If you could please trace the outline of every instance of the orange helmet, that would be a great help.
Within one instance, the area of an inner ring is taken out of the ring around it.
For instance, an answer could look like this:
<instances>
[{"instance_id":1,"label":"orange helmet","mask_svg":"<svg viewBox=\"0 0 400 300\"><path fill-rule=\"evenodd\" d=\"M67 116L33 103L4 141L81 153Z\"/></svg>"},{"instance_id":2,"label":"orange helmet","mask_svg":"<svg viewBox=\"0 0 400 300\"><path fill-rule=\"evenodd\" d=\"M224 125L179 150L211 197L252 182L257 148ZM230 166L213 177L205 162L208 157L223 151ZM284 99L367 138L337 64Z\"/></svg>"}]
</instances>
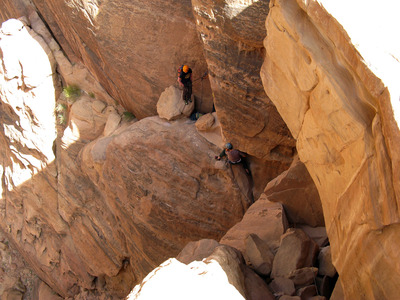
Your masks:
<instances>
[{"instance_id":1,"label":"orange helmet","mask_svg":"<svg viewBox=\"0 0 400 300\"><path fill-rule=\"evenodd\" d=\"M189 70L189 66L185 65L184 65L182 69L183 71L183 72L187 73Z\"/></svg>"}]
</instances>

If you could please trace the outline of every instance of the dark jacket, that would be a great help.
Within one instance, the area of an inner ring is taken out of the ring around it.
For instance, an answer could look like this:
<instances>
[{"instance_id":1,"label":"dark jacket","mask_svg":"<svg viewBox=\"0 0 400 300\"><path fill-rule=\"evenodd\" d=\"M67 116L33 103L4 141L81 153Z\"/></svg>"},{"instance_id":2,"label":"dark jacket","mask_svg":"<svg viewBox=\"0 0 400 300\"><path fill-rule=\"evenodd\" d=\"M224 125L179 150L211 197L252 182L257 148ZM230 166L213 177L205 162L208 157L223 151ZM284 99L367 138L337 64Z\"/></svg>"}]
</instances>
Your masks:
<instances>
[{"instance_id":1,"label":"dark jacket","mask_svg":"<svg viewBox=\"0 0 400 300\"><path fill-rule=\"evenodd\" d=\"M181 78L181 83L185 86L190 85L192 83L191 78L192 70L190 67L187 73L183 72L183 69L182 71L179 75L180 80Z\"/></svg>"},{"instance_id":2,"label":"dark jacket","mask_svg":"<svg viewBox=\"0 0 400 300\"><path fill-rule=\"evenodd\" d=\"M245 157L245 154L242 152L236 149L228 150L228 151L224 149L219 156L222 158L222 157L227 156L229 162L234 164L237 163L241 162L242 157Z\"/></svg>"}]
</instances>

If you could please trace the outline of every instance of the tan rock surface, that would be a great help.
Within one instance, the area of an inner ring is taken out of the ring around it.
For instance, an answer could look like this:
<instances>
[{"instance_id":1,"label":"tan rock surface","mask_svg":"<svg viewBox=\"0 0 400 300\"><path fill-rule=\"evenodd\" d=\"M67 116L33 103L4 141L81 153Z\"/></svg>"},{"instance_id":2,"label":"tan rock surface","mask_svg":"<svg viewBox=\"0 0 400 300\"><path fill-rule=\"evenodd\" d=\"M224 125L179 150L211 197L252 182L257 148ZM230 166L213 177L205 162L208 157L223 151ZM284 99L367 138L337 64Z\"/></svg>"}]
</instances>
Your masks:
<instances>
[{"instance_id":1,"label":"tan rock surface","mask_svg":"<svg viewBox=\"0 0 400 300\"><path fill-rule=\"evenodd\" d=\"M271 274L271 278L286 277L293 271L306 267L312 267L316 260L319 248L317 244L313 241L300 229L290 228L282 235L281 242L273 262Z\"/></svg>"},{"instance_id":2,"label":"tan rock surface","mask_svg":"<svg viewBox=\"0 0 400 300\"><path fill-rule=\"evenodd\" d=\"M271 202L263 195L260 199L255 202L246 212L242 220L230 229L223 237L220 241L221 244L225 244L235 248L242 252L246 260L248 260L246 253L246 241L249 234L254 234L267 244L273 253L275 253L280 243L280 237L285 232L288 227L287 220L282 205L278 203Z\"/></svg>"},{"instance_id":3,"label":"tan rock surface","mask_svg":"<svg viewBox=\"0 0 400 300\"><path fill-rule=\"evenodd\" d=\"M399 254L393 250L393 245L399 244L398 178L398 157L394 154L400 142L398 129L394 120L390 96L382 83L364 64L363 59L350 43L350 39L340 25L315 1L300 1L273 1L266 24L268 35L265 41L266 56L261 72L266 92L274 103L296 139L300 159L304 162L318 189L321 198L327 230L332 249L333 262L341 278L345 297L351 299L377 298L390 299L397 297L398 283L400 279L400 272L393 262L399 260Z\"/></svg>"},{"instance_id":4,"label":"tan rock surface","mask_svg":"<svg viewBox=\"0 0 400 300\"><path fill-rule=\"evenodd\" d=\"M135 123L111 139L107 138L89 144L82 152L81 168L103 194L100 204L104 201L113 216L119 219L113 222L113 230L107 235L107 226L103 230L106 240L115 241L110 244L110 249L106 250L107 256L115 256L108 251L135 258L131 260L138 278L142 278L150 271L149 267L156 265L166 257L175 256L190 241L205 237L218 239L241 218L245 210L250 204L233 179L226 166L219 166L213 157L212 146L198 134L192 121L180 120L172 123L162 120L157 117L151 117ZM114 232L130 232L124 239L117 236ZM104 156L92 155L100 150L104 151ZM104 226L105 222L99 222L98 226ZM100 266L97 272L106 270ZM65 215L73 215L72 211Z\"/></svg>"},{"instance_id":5,"label":"tan rock surface","mask_svg":"<svg viewBox=\"0 0 400 300\"><path fill-rule=\"evenodd\" d=\"M157 112L159 117L165 119L169 121L185 117L189 117L193 110L195 105L194 101L194 97L192 97L192 102L190 102L186 105L182 98L182 90L173 85L171 85L162 92L159 99L157 103Z\"/></svg>"},{"instance_id":6,"label":"tan rock surface","mask_svg":"<svg viewBox=\"0 0 400 300\"><path fill-rule=\"evenodd\" d=\"M268 183L264 192L270 201L282 203L284 207L288 221L295 224L305 224L315 227L320 226L324 226L323 212L320 198L316 187L304 164L297 157L294 160L290 168Z\"/></svg>"},{"instance_id":7,"label":"tan rock surface","mask_svg":"<svg viewBox=\"0 0 400 300\"><path fill-rule=\"evenodd\" d=\"M216 163L214 156L218 149L210 144L197 133L193 122L169 123L157 118L146 120L136 125L135 120L125 122L117 109L110 106L107 99L101 101L85 94L67 107L69 123L62 138L56 138L57 128L53 112L60 89L52 85L59 80L54 74L55 64L54 53L60 55L58 47L46 47L46 41L29 27L13 19L3 29L1 43L2 50L1 79L2 110L1 143L2 162L1 167L1 225L17 246L22 256L29 261L36 274L63 297L71 297L79 293L84 298L85 290L95 288L122 297L128 293L134 282L145 276L152 268L168 257L176 255L187 242L205 237L219 238L240 219L250 203L247 195L243 194L226 165ZM13 51L12 45L22 43L28 45ZM34 61L43 62L36 75ZM82 85L91 86L85 80L82 76Z\"/></svg>"},{"instance_id":8,"label":"tan rock surface","mask_svg":"<svg viewBox=\"0 0 400 300\"><path fill-rule=\"evenodd\" d=\"M179 261L183 263L188 264L193 261L201 261L205 258L211 255L215 248L220 245L216 240L208 239L204 239L202 240L189 242L181 251L176 258Z\"/></svg>"},{"instance_id":9,"label":"tan rock surface","mask_svg":"<svg viewBox=\"0 0 400 300\"><path fill-rule=\"evenodd\" d=\"M75 2L66 2L62 0L33 1L44 18L69 59L74 62L82 62L90 71L113 98L118 100L127 110L134 113L139 119L157 114L156 105L160 95L165 89L177 80L177 67L185 63L190 65L193 70L194 80L203 75L207 68L192 14L190 2L184 1L164 1L154 0L145 2L139 1L130 1L96 2L84 0ZM201 110L208 112L212 110L212 98L208 79L200 81L196 81L194 85L194 94L201 99Z\"/></svg>"}]
</instances>

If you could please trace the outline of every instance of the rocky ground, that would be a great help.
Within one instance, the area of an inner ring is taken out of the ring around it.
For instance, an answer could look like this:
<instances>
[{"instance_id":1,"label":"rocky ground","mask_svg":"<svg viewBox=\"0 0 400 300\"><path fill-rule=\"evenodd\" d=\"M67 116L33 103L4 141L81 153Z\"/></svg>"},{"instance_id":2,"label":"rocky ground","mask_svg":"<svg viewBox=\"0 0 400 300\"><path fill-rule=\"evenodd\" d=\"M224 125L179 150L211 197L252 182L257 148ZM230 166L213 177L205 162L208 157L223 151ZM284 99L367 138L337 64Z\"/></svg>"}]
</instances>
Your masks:
<instances>
[{"instance_id":1,"label":"rocky ground","mask_svg":"<svg viewBox=\"0 0 400 300\"><path fill-rule=\"evenodd\" d=\"M28 266L6 237L4 232L0 231L0 299L33 299L34 288L38 283L39 279Z\"/></svg>"}]
</instances>

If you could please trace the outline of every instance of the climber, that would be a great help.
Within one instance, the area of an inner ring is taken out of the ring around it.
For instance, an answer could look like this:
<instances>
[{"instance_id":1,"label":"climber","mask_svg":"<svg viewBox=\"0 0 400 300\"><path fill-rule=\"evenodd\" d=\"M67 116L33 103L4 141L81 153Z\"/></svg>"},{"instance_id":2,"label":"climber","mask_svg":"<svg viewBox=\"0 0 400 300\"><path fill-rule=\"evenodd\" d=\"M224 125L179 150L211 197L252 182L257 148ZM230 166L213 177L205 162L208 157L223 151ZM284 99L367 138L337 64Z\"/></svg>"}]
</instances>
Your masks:
<instances>
[{"instance_id":1,"label":"climber","mask_svg":"<svg viewBox=\"0 0 400 300\"><path fill-rule=\"evenodd\" d=\"M188 102L192 102L191 98L192 92L192 70L187 65L183 65L178 71L178 79L179 84L183 89L183 93L182 98L187 106Z\"/></svg>"},{"instance_id":2,"label":"climber","mask_svg":"<svg viewBox=\"0 0 400 300\"><path fill-rule=\"evenodd\" d=\"M231 143L227 143L224 148L224 149L219 155L214 158L219 161L222 157L227 156L228 162L233 165L241 163L243 167L247 174L250 174L250 171L244 159L243 159L246 155L242 152L236 149L233 149L233 147Z\"/></svg>"}]
</instances>

